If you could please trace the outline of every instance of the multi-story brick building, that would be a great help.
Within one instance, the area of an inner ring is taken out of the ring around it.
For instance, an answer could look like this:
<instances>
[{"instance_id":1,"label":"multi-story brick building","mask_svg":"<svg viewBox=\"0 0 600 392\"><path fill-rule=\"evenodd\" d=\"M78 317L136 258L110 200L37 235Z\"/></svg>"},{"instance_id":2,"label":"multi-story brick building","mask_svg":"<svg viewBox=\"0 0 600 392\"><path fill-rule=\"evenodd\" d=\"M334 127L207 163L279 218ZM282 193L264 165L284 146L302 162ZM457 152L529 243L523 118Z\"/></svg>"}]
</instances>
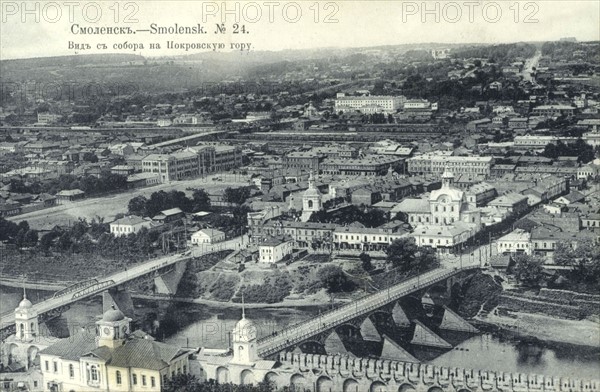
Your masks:
<instances>
[{"instance_id":1,"label":"multi-story brick building","mask_svg":"<svg viewBox=\"0 0 600 392\"><path fill-rule=\"evenodd\" d=\"M456 156L443 156L431 153L413 157L407 160L407 165L408 171L412 174L432 174L441 175L446 168L456 175L461 174L482 175L486 177L490 176L491 172L491 168L494 162L493 157L467 156L468 157Z\"/></svg>"},{"instance_id":2,"label":"multi-story brick building","mask_svg":"<svg viewBox=\"0 0 600 392\"><path fill-rule=\"evenodd\" d=\"M378 155L373 155L362 158L352 159L343 159L337 158L324 160L320 165L322 173L326 174L337 175L370 176L385 175L388 171L390 167L395 168L400 168L404 163L404 159L402 158L390 155L386 156Z\"/></svg>"},{"instance_id":3,"label":"multi-story brick building","mask_svg":"<svg viewBox=\"0 0 600 392\"><path fill-rule=\"evenodd\" d=\"M200 164L199 155L189 151L182 151L171 154L150 154L142 160L142 171L145 173L155 173L159 174L161 183L195 177L201 174L200 169Z\"/></svg>"},{"instance_id":4,"label":"multi-story brick building","mask_svg":"<svg viewBox=\"0 0 600 392\"><path fill-rule=\"evenodd\" d=\"M326 156L325 154L311 151L305 151L301 152L291 152L287 154L283 157L283 167L286 169L292 169L309 172L319 173L321 169L321 164Z\"/></svg>"}]
</instances>

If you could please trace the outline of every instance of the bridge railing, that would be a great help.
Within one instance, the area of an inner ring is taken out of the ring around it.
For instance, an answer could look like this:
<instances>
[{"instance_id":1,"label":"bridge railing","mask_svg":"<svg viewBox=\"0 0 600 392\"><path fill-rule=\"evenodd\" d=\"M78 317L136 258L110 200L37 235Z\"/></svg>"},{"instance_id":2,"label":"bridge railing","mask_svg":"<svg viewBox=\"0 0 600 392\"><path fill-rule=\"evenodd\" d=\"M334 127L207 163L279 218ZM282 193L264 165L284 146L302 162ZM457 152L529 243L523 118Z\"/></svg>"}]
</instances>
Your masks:
<instances>
[{"instance_id":1,"label":"bridge railing","mask_svg":"<svg viewBox=\"0 0 600 392\"><path fill-rule=\"evenodd\" d=\"M377 309L408 294L431 284L438 282L465 270L476 269L480 267L477 264L460 268L457 267L444 273L436 274L445 270L443 269L438 269L427 272L421 276L409 278L395 285L381 291L359 299L355 302L344 305L342 307L330 310L307 322L303 322L287 327L282 330L258 340L258 344L266 347L259 349L263 355L267 355L319 333L357 317L372 310ZM338 317L334 321L334 325L327 323L323 323L324 319L328 319L333 314L338 314ZM411 287L401 287L412 281L419 282ZM267 346L271 343L274 343L280 340L283 341L272 348ZM306 328L315 328L305 332ZM349 313L344 315L345 311Z\"/></svg>"},{"instance_id":2,"label":"bridge railing","mask_svg":"<svg viewBox=\"0 0 600 392\"><path fill-rule=\"evenodd\" d=\"M82 290L87 287L95 284L99 281L95 278L93 278L82 282L76 283L63 289L58 291L54 294L52 298L55 298L60 297L73 292L76 291Z\"/></svg>"}]
</instances>

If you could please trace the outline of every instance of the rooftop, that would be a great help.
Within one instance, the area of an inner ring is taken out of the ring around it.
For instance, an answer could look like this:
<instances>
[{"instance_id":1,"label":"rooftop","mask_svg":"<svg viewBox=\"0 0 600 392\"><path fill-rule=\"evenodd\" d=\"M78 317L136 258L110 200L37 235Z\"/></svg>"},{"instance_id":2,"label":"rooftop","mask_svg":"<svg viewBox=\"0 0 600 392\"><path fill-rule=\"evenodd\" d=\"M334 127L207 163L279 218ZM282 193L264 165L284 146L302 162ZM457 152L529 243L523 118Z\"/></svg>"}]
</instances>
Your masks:
<instances>
[{"instance_id":1,"label":"rooftop","mask_svg":"<svg viewBox=\"0 0 600 392\"><path fill-rule=\"evenodd\" d=\"M498 239L498 241L514 242L523 241L529 241L531 237L530 233L522 229L516 228L518 229L516 229L510 233Z\"/></svg>"},{"instance_id":2,"label":"rooftop","mask_svg":"<svg viewBox=\"0 0 600 392\"><path fill-rule=\"evenodd\" d=\"M146 223L147 221L141 217L133 215L129 216L127 216L119 219L112 222L111 225L137 225L142 223Z\"/></svg>"}]
</instances>

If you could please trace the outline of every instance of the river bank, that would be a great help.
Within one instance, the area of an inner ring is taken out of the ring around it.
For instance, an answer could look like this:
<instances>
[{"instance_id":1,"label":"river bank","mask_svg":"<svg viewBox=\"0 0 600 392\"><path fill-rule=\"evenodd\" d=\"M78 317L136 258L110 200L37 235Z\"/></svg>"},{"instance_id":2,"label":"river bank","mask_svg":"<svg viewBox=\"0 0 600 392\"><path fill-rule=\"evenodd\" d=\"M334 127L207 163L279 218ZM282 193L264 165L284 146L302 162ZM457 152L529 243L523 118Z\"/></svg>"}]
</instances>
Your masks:
<instances>
[{"instance_id":1,"label":"river bank","mask_svg":"<svg viewBox=\"0 0 600 392\"><path fill-rule=\"evenodd\" d=\"M331 306L329 305L340 306L351 302L347 299L330 301L331 300L320 300L316 298L292 300L288 299L281 302L273 303L246 303L227 301L220 301L201 298L194 298L172 297L158 296L143 294L132 294L132 298L147 300L156 300L165 301L197 304L231 308L267 309L272 308L297 308L318 307Z\"/></svg>"},{"instance_id":2,"label":"river bank","mask_svg":"<svg viewBox=\"0 0 600 392\"><path fill-rule=\"evenodd\" d=\"M589 320L571 320L537 314L518 312L511 312L506 315L501 315L490 312L487 316L476 316L474 320L506 331L521 337L533 337L542 341L600 348L600 322Z\"/></svg>"}]
</instances>

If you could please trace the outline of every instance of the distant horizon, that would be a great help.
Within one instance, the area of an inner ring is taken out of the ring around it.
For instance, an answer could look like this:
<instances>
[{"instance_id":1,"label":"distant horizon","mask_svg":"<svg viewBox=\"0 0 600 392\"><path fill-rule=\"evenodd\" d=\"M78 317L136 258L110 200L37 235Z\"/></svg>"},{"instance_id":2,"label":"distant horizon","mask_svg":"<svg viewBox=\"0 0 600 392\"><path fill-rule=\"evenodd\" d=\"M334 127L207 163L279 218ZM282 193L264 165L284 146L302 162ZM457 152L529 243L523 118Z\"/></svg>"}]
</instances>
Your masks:
<instances>
[{"instance_id":1,"label":"distant horizon","mask_svg":"<svg viewBox=\"0 0 600 392\"><path fill-rule=\"evenodd\" d=\"M9 60L56 57L78 54L121 53L140 54L147 58L171 57L212 51L212 45L224 45L217 52L227 52L233 45L250 44L249 51L240 50L241 54L256 52L279 52L287 50L312 50L332 48L346 49L401 45L425 45L433 43L449 45L477 42L484 45L507 43L557 41L565 37L573 37L582 42L600 40L600 26L598 22L600 2L584 0L490 1L459 2L444 0L413 1L409 0L280 1L271 2L235 1L225 2L140 0L124 3L97 2L85 0L81 2L57 3L2 1L1 8L0 60ZM196 44L197 48L168 47L168 42L185 45ZM143 48L134 50L126 45L143 44ZM264 4L277 4L273 10ZM90 45L85 50L75 45ZM73 10L64 4L76 4ZM227 28L219 32L219 25ZM191 30L202 27L200 32Z\"/></svg>"}]
</instances>

